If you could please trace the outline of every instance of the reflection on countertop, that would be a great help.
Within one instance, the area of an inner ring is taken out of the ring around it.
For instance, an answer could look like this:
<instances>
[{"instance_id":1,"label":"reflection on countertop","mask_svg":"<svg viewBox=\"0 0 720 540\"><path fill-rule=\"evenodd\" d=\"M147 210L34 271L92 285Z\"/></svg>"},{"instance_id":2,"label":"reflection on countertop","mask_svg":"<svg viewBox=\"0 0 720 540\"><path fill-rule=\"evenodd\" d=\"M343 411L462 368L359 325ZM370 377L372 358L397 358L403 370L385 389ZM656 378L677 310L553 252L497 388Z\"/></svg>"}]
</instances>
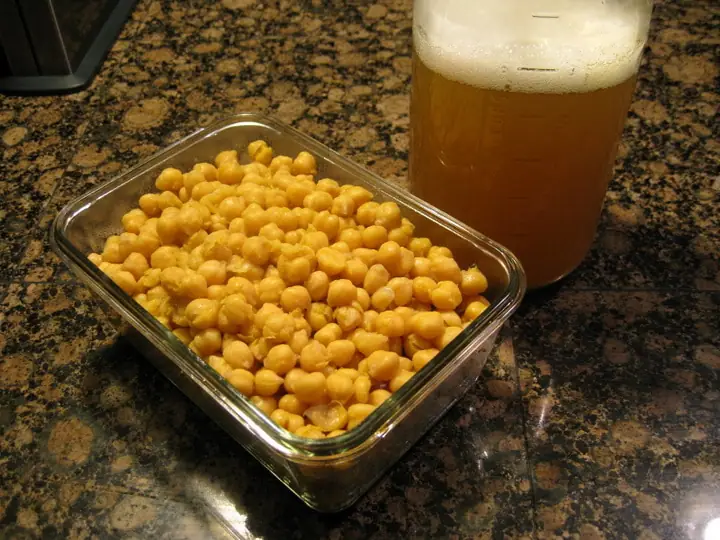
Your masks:
<instances>
[{"instance_id":1,"label":"reflection on countertop","mask_svg":"<svg viewBox=\"0 0 720 540\"><path fill-rule=\"evenodd\" d=\"M720 258L718 105L717 22L720 10L714 1L658 1L650 42L596 243L584 265L559 286L531 295L504 331L479 383L354 509L328 517L311 512L108 328L98 307L49 250L46 230L58 210L72 198L199 127L235 111L260 110L279 117L385 177L403 183L406 174L411 2L407 0L302 2L233 0L203 4L142 0L97 79L86 92L62 97L0 98L0 260L0 530L9 538L61 537L214 538L564 538L720 539Z\"/></svg>"}]
</instances>

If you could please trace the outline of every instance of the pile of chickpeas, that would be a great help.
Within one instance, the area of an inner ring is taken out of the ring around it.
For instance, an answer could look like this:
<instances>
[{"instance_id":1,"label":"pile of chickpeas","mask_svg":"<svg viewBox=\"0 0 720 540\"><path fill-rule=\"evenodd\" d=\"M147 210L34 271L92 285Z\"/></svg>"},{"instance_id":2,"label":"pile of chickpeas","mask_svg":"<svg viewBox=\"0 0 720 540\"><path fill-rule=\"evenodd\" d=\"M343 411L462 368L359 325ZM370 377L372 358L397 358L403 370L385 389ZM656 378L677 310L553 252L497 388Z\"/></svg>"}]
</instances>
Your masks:
<instances>
[{"instance_id":1,"label":"pile of chickpeas","mask_svg":"<svg viewBox=\"0 0 720 540\"><path fill-rule=\"evenodd\" d=\"M414 227L395 202L374 202L372 193L357 185L341 185L328 177L315 182L316 159L305 151L294 157L276 156L265 141L254 141L247 147L252 162L242 165L235 150L219 152L213 164L200 162L187 172L167 167L156 179L157 192L139 198L139 207L122 216L123 234L108 237L102 254L93 253L88 258L218 373L279 425L299 436L314 438L334 437L354 428L412 377L488 307L486 277L475 267L462 271L448 248L434 245L428 238L414 237Z\"/></svg>"}]
</instances>

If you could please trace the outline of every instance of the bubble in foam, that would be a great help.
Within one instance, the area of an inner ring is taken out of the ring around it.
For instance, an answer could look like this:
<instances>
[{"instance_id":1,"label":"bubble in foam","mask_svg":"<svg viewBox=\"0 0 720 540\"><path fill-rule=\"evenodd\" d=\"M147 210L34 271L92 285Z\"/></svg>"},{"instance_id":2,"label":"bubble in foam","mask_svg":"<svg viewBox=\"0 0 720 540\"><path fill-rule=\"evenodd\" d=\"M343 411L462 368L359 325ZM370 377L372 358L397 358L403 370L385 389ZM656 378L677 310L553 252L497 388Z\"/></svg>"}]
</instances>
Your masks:
<instances>
[{"instance_id":1,"label":"bubble in foam","mask_svg":"<svg viewBox=\"0 0 720 540\"><path fill-rule=\"evenodd\" d=\"M449 79L484 88L533 93L587 92L620 84L632 76L637 70L644 42L632 17L611 16L592 10L571 10L566 14L544 14L535 18L530 14L517 15L523 10L497 9L490 13L478 7L478 3L457 1L447 4L430 0L416 12L413 36L415 49L425 65Z\"/></svg>"}]
</instances>

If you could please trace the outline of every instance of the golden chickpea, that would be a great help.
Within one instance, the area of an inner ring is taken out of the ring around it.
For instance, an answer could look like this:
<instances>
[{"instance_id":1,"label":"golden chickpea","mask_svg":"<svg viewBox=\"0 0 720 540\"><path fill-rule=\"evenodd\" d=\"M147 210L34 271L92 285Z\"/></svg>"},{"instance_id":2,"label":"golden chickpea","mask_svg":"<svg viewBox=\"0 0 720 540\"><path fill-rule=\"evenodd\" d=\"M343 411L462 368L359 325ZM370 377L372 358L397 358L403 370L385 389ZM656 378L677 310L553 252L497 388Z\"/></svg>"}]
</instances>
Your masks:
<instances>
[{"instance_id":1,"label":"golden chickpea","mask_svg":"<svg viewBox=\"0 0 720 540\"><path fill-rule=\"evenodd\" d=\"M329 276L336 276L342 273L346 267L346 255L329 247L323 247L317 251L317 258L319 270L323 271Z\"/></svg>"},{"instance_id":2,"label":"golden chickpea","mask_svg":"<svg viewBox=\"0 0 720 540\"><path fill-rule=\"evenodd\" d=\"M361 331L361 332L354 336L352 340L358 351L367 357L374 352L382 350L386 351L389 350L389 340L387 336L376 332Z\"/></svg>"},{"instance_id":3,"label":"golden chickpea","mask_svg":"<svg viewBox=\"0 0 720 540\"><path fill-rule=\"evenodd\" d=\"M346 195L338 195L333 201L331 207L331 213L341 217L352 217L355 211L355 202L350 196Z\"/></svg>"},{"instance_id":4,"label":"golden chickpea","mask_svg":"<svg viewBox=\"0 0 720 540\"><path fill-rule=\"evenodd\" d=\"M431 277L432 274L431 269L431 260L423 257L416 257L413 262L413 267L410 272L410 274L413 278L422 277Z\"/></svg>"},{"instance_id":5,"label":"golden chickpea","mask_svg":"<svg viewBox=\"0 0 720 540\"><path fill-rule=\"evenodd\" d=\"M300 355L300 367L306 372L315 372L323 370L329 363L328 355L326 347L320 342L316 340L312 340L304 347Z\"/></svg>"},{"instance_id":6,"label":"golden chickpea","mask_svg":"<svg viewBox=\"0 0 720 540\"><path fill-rule=\"evenodd\" d=\"M185 328L177 328L172 332L184 345L188 346L192 340L192 336L189 329Z\"/></svg>"},{"instance_id":7,"label":"golden chickpea","mask_svg":"<svg viewBox=\"0 0 720 540\"><path fill-rule=\"evenodd\" d=\"M396 306L403 306L408 304L411 300L413 296L413 282L409 278L403 277L395 277L388 282L388 286L394 291L394 302Z\"/></svg>"},{"instance_id":8,"label":"golden chickpea","mask_svg":"<svg viewBox=\"0 0 720 540\"><path fill-rule=\"evenodd\" d=\"M286 344L280 344L271 348L264 360L264 364L265 368L269 369L280 375L285 375L296 366L297 358L295 352Z\"/></svg>"},{"instance_id":9,"label":"golden chickpea","mask_svg":"<svg viewBox=\"0 0 720 540\"><path fill-rule=\"evenodd\" d=\"M460 286L463 295L468 296L475 296L481 294L487 290L488 286L487 278L485 276L481 271L474 267L462 272L462 278Z\"/></svg>"},{"instance_id":10,"label":"golden chickpea","mask_svg":"<svg viewBox=\"0 0 720 540\"><path fill-rule=\"evenodd\" d=\"M458 327L462 326L462 321L460 317L457 312L453 311L443 311L439 312L443 318L445 325L449 327L454 326Z\"/></svg>"},{"instance_id":11,"label":"golden chickpea","mask_svg":"<svg viewBox=\"0 0 720 540\"><path fill-rule=\"evenodd\" d=\"M122 217L122 224L125 231L139 234L142 227L148 219L148 217L143 210L138 208L131 210Z\"/></svg>"},{"instance_id":12,"label":"golden chickpea","mask_svg":"<svg viewBox=\"0 0 720 540\"><path fill-rule=\"evenodd\" d=\"M153 193L149 193L144 195L140 197L139 202L139 206L146 215L150 217L155 217L160 215L161 211L159 204L159 196Z\"/></svg>"},{"instance_id":13,"label":"golden chickpea","mask_svg":"<svg viewBox=\"0 0 720 540\"><path fill-rule=\"evenodd\" d=\"M203 176L206 181L212 182L217 180L217 168L213 165L209 163L205 162L201 162L194 165L192 172L200 172ZM188 172L186 176L190 174Z\"/></svg>"},{"instance_id":14,"label":"golden chickpea","mask_svg":"<svg viewBox=\"0 0 720 540\"><path fill-rule=\"evenodd\" d=\"M289 185L286 190L289 204L294 208L303 207L305 199L314 191L314 185L296 182Z\"/></svg>"},{"instance_id":15,"label":"golden chickpea","mask_svg":"<svg viewBox=\"0 0 720 540\"><path fill-rule=\"evenodd\" d=\"M475 301L468 304L465 309L462 319L463 322L470 322L478 317L488 308L488 304L484 302L480 301Z\"/></svg>"},{"instance_id":16,"label":"golden chickpea","mask_svg":"<svg viewBox=\"0 0 720 540\"><path fill-rule=\"evenodd\" d=\"M114 272L110 277L123 291L131 296L137 294L138 288L137 282L133 274L128 271L120 270L121 271Z\"/></svg>"},{"instance_id":17,"label":"golden chickpea","mask_svg":"<svg viewBox=\"0 0 720 540\"><path fill-rule=\"evenodd\" d=\"M296 354L300 354L302 350L309 342L309 334L308 330L302 329L296 329L296 330L288 343L290 347Z\"/></svg>"},{"instance_id":18,"label":"golden chickpea","mask_svg":"<svg viewBox=\"0 0 720 540\"><path fill-rule=\"evenodd\" d=\"M237 150L225 150L227 151L222 151L217 154L215 158L215 164L218 168L223 163L229 161L237 161Z\"/></svg>"},{"instance_id":19,"label":"golden chickpea","mask_svg":"<svg viewBox=\"0 0 720 540\"><path fill-rule=\"evenodd\" d=\"M384 227L377 225L372 225L365 228L362 232L363 245L367 248L373 249L377 249L387 241L387 231Z\"/></svg>"},{"instance_id":20,"label":"golden chickpea","mask_svg":"<svg viewBox=\"0 0 720 540\"><path fill-rule=\"evenodd\" d=\"M309 309L311 302L311 298L310 294L306 288L302 286L293 286L285 289L281 292L280 302L284 310L288 312L298 309L303 311Z\"/></svg>"},{"instance_id":21,"label":"golden chickpea","mask_svg":"<svg viewBox=\"0 0 720 540\"><path fill-rule=\"evenodd\" d=\"M436 256L431 259L431 276L437 281L450 281L457 284L461 283L462 279L462 274L460 269L455 260L449 257L441 256Z\"/></svg>"},{"instance_id":22,"label":"golden chickpea","mask_svg":"<svg viewBox=\"0 0 720 540\"><path fill-rule=\"evenodd\" d=\"M254 378L255 392L258 395L265 397L273 396L279 389L284 379L272 370L263 368L257 371Z\"/></svg>"},{"instance_id":23,"label":"golden chickpea","mask_svg":"<svg viewBox=\"0 0 720 540\"><path fill-rule=\"evenodd\" d=\"M270 171L274 174L280 170L283 169L289 172L293 161L289 156L280 155L273 157L269 165Z\"/></svg>"},{"instance_id":24,"label":"golden chickpea","mask_svg":"<svg viewBox=\"0 0 720 540\"><path fill-rule=\"evenodd\" d=\"M158 205L161 211L170 208L174 208L179 209L183 204L176 194L170 191L164 191L157 197Z\"/></svg>"},{"instance_id":25,"label":"golden chickpea","mask_svg":"<svg viewBox=\"0 0 720 540\"><path fill-rule=\"evenodd\" d=\"M134 252L136 253L130 253L123 263L121 269L130 272L136 280L139 280L149 268L149 265L145 256L140 253Z\"/></svg>"},{"instance_id":26,"label":"golden chickpea","mask_svg":"<svg viewBox=\"0 0 720 540\"><path fill-rule=\"evenodd\" d=\"M412 332L425 339L432 340L442 335L445 329L445 326L443 318L441 314L437 312L421 312L415 314L411 321Z\"/></svg>"},{"instance_id":27,"label":"golden chickpea","mask_svg":"<svg viewBox=\"0 0 720 540\"><path fill-rule=\"evenodd\" d=\"M292 414L298 415L302 415L307 407L296 395L292 394L286 394L280 398L278 404L279 408Z\"/></svg>"},{"instance_id":28,"label":"golden chickpea","mask_svg":"<svg viewBox=\"0 0 720 540\"><path fill-rule=\"evenodd\" d=\"M293 161L291 167L291 173L294 175L315 175L317 172L317 165L314 157L309 152L301 151Z\"/></svg>"},{"instance_id":29,"label":"golden chickpea","mask_svg":"<svg viewBox=\"0 0 720 540\"><path fill-rule=\"evenodd\" d=\"M326 346L332 342L341 338L342 336L342 330L338 324L334 323L329 323L324 326L315 333L314 339Z\"/></svg>"},{"instance_id":30,"label":"golden chickpea","mask_svg":"<svg viewBox=\"0 0 720 540\"><path fill-rule=\"evenodd\" d=\"M306 208L310 208L318 212L326 210L332 207L333 200L332 196L326 192L317 190L319 191L314 191L308 194L303 201L303 206Z\"/></svg>"},{"instance_id":31,"label":"golden chickpea","mask_svg":"<svg viewBox=\"0 0 720 540\"><path fill-rule=\"evenodd\" d=\"M411 333L404 337L403 348L406 356L413 358L418 351L435 348L433 342L422 337L414 333Z\"/></svg>"},{"instance_id":32,"label":"golden chickpea","mask_svg":"<svg viewBox=\"0 0 720 540\"><path fill-rule=\"evenodd\" d=\"M289 416L288 412L281 408L278 402L279 407L280 408L276 409L271 413L270 418L276 423L280 426L287 429L288 424L289 420Z\"/></svg>"},{"instance_id":33,"label":"golden chickpea","mask_svg":"<svg viewBox=\"0 0 720 540\"><path fill-rule=\"evenodd\" d=\"M398 370L394 377L389 381L388 386L391 392L397 392L405 383L411 379L415 372L403 370Z\"/></svg>"},{"instance_id":34,"label":"golden chickpea","mask_svg":"<svg viewBox=\"0 0 720 540\"><path fill-rule=\"evenodd\" d=\"M404 335L405 331L405 326L403 318L398 314L393 311L386 311L378 314L374 324L375 331L389 337L400 337Z\"/></svg>"},{"instance_id":35,"label":"golden chickpea","mask_svg":"<svg viewBox=\"0 0 720 540\"><path fill-rule=\"evenodd\" d=\"M271 396L254 395L249 400L260 410L268 416L270 416L277 407L277 399ZM292 423L291 419L288 424Z\"/></svg>"},{"instance_id":36,"label":"golden chickpea","mask_svg":"<svg viewBox=\"0 0 720 540\"><path fill-rule=\"evenodd\" d=\"M419 371L426 365L439 353L438 349L431 348L417 351L412 358L412 365L415 371Z\"/></svg>"},{"instance_id":37,"label":"golden chickpea","mask_svg":"<svg viewBox=\"0 0 720 540\"><path fill-rule=\"evenodd\" d=\"M326 299L329 287L329 279L326 273L319 270L311 274L305 284L305 287L309 293L310 296L313 301L318 302Z\"/></svg>"},{"instance_id":38,"label":"golden chickpea","mask_svg":"<svg viewBox=\"0 0 720 540\"><path fill-rule=\"evenodd\" d=\"M395 202L383 202L378 207L376 211L375 224L383 227L389 230L400 226L401 222L401 210Z\"/></svg>"},{"instance_id":39,"label":"golden chickpea","mask_svg":"<svg viewBox=\"0 0 720 540\"><path fill-rule=\"evenodd\" d=\"M216 326L219 309L219 302L208 299L200 298L191 301L187 306L185 312L186 316L191 327L198 330L204 330Z\"/></svg>"},{"instance_id":40,"label":"golden chickpea","mask_svg":"<svg viewBox=\"0 0 720 540\"><path fill-rule=\"evenodd\" d=\"M215 188L215 182L209 182L205 181L197 183L192 189L191 192L191 199L197 201L203 200L205 197L213 192Z\"/></svg>"},{"instance_id":41,"label":"golden chickpea","mask_svg":"<svg viewBox=\"0 0 720 540\"><path fill-rule=\"evenodd\" d=\"M343 375L349 378L354 382L360 374L356 369L348 368L340 368L335 371L335 373L342 375Z\"/></svg>"},{"instance_id":42,"label":"golden chickpea","mask_svg":"<svg viewBox=\"0 0 720 540\"><path fill-rule=\"evenodd\" d=\"M197 271L200 274L205 278L208 285L224 285L227 279L226 264L224 261L214 260L207 260L201 264Z\"/></svg>"},{"instance_id":43,"label":"golden chickpea","mask_svg":"<svg viewBox=\"0 0 720 540\"><path fill-rule=\"evenodd\" d=\"M356 352L356 348L353 342L349 340L338 339L326 345L329 361L334 367L342 367L348 365L352 360Z\"/></svg>"},{"instance_id":44,"label":"golden chickpea","mask_svg":"<svg viewBox=\"0 0 720 540\"><path fill-rule=\"evenodd\" d=\"M453 254L449 248L441 246L431 246L428 251L426 256L431 259L439 256L444 257L453 258Z\"/></svg>"},{"instance_id":45,"label":"golden chickpea","mask_svg":"<svg viewBox=\"0 0 720 540\"><path fill-rule=\"evenodd\" d=\"M244 295L237 293L226 295L220 299L220 307L218 315L217 325L220 331L234 333L239 332L250 325L252 323L253 311L252 306L247 301Z\"/></svg>"},{"instance_id":46,"label":"golden chickpea","mask_svg":"<svg viewBox=\"0 0 720 540\"><path fill-rule=\"evenodd\" d=\"M357 328L362 324L363 316L360 310L352 306L341 306L334 311L334 319L343 331L344 332L350 332Z\"/></svg>"},{"instance_id":47,"label":"golden chickpea","mask_svg":"<svg viewBox=\"0 0 720 540\"><path fill-rule=\"evenodd\" d=\"M241 393L247 397L251 397L254 393L255 389L255 377L251 372L244 369L234 369L227 377L229 383Z\"/></svg>"},{"instance_id":48,"label":"golden chickpea","mask_svg":"<svg viewBox=\"0 0 720 540\"><path fill-rule=\"evenodd\" d=\"M252 370L255 360L247 344L239 340L234 340L223 346L223 357L230 366L235 369L239 369Z\"/></svg>"},{"instance_id":49,"label":"golden chickpea","mask_svg":"<svg viewBox=\"0 0 720 540\"><path fill-rule=\"evenodd\" d=\"M372 200L374 195L369 191L361 186L354 185L349 187L345 193L348 195L354 200L356 207L358 207Z\"/></svg>"},{"instance_id":50,"label":"golden chickpea","mask_svg":"<svg viewBox=\"0 0 720 540\"><path fill-rule=\"evenodd\" d=\"M341 191L340 187L337 181L328 178L324 178L317 182L317 189L321 191L326 192L333 197L337 197L340 195Z\"/></svg>"},{"instance_id":51,"label":"golden chickpea","mask_svg":"<svg viewBox=\"0 0 720 540\"><path fill-rule=\"evenodd\" d=\"M120 236L110 236L106 241L102 255L103 261L115 264L121 264L124 260L124 256L120 244Z\"/></svg>"},{"instance_id":52,"label":"golden chickpea","mask_svg":"<svg viewBox=\"0 0 720 540\"><path fill-rule=\"evenodd\" d=\"M283 385L286 392L294 394L297 381L307 373L304 370L298 367L297 367L290 370L285 376Z\"/></svg>"},{"instance_id":53,"label":"golden chickpea","mask_svg":"<svg viewBox=\"0 0 720 540\"><path fill-rule=\"evenodd\" d=\"M292 316L284 313L274 313L268 316L263 327L263 336L267 339L275 343L286 343L291 339L293 334L295 331L295 323Z\"/></svg>"},{"instance_id":54,"label":"golden chickpea","mask_svg":"<svg viewBox=\"0 0 720 540\"><path fill-rule=\"evenodd\" d=\"M207 283L204 277L198 273L191 270L185 271L180 280L178 291L179 295L191 299L208 297L208 288Z\"/></svg>"},{"instance_id":55,"label":"golden chickpea","mask_svg":"<svg viewBox=\"0 0 720 540\"><path fill-rule=\"evenodd\" d=\"M300 437L308 438L313 439L320 439L325 438L325 436L321 429L316 426L312 425L306 425L298 428L294 433L294 434Z\"/></svg>"},{"instance_id":56,"label":"golden chickpea","mask_svg":"<svg viewBox=\"0 0 720 540\"><path fill-rule=\"evenodd\" d=\"M351 251L355 249L363 247L362 234L358 229L354 228L346 228L340 232L338 236L338 240L345 243L349 247Z\"/></svg>"},{"instance_id":57,"label":"golden chickpea","mask_svg":"<svg viewBox=\"0 0 720 540\"><path fill-rule=\"evenodd\" d=\"M437 287L437 283L432 278L425 276L418 276L413 279L412 284L413 294L415 298L421 302L429 304L432 302L432 292Z\"/></svg>"},{"instance_id":58,"label":"golden chickpea","mask_svg":"<svg viewBox=\"0 0 720 540\"><path fill-rule=\"evenodd\" d=\"M348 416L347 411L341 403L337 402L332 402L328 404L321 404L310 407L304 412L305 417L309 419L312 424L319 428L324 432L331 432L343 428L347 423Z\"/></svg>"},{"instance_id":59,"label":"golden chickpea","mask_svg":"<svg viewBox=\"0 0 720 540\"><path fill-rule=\"evenodd\" d=\"M274 276L263 278L259 283L256 284L256 292L261 303L279 303L283 291L285 287L285 283L280 277Z\"/></svg>"},{"instance_id":60,"label":"golden chickpea","mask_svg":"<svg viewBox=\"0 0 720 540\"><path fill-rule=\"evenodd\" d=\"M380 312L388 309L394 300L395 295L394 290L386 286L379 289L372 295L371 300L371 304L374 309Z\"/></svg>"},{"instance_id":61,"label":"golden chickpea","mask_svg":"<svg viewBox=\"0 0 720 540\"><path fill-rule=\"evenodd\" d=\"M239 293L243 295L248 303L253 306L256 306L260 303L256 293L254 285L247 279L242 277L233 277L228 280L226 288L227 295Z\"/></svg>"},{"instance_id":62,"label":"golden chickpea","mask_svg":"<svg viewBox=\"0 0 720 540\"><path fill-rule=\"evenodd\" d=\"M360 206L357 210L356 217L358 223L366 227L369 227L375 224L376 215L379 204L376 202L366 202Z\"/></svg>"},{"instance_id":63,"label":"golden chickpea","mask_svg":"<svg viewBox=\"0 0 720 540\"><path fill-rule=\"evenodd\" d=\"M183 185L183 174L180 170L173 168L165 168L157 178L155 184L156 188L160 191L178 191Z\"/></svg>"},{"instance_id":64,"label":"golden chickpea","mask_svg":"<svg viewBox=\"0 0 720 540\"><path fill-rule=\"evenodd\" d=\"M433 305L439 310L446 311L453 310L459 306L462 301L462 295L457 285L451 281L440 281L437 286L432 292L431 297Z\"/></svg>"},{"instance_id":65,"label":"golden chickpea","mask_svg":"<svg viewBox=\"0 0 720 540\"><path fill-rule=\"evenodd\" d=\"M369 375L374 379L380 381L388 381L394 377L398 371L399 365L399 357L396 353L388 351L376 351L367 357L367 362Z\"/></svg>"},{"instance_id":66,"label":"golden chickpea","mask_svg":"<svg viewBox=\"0 0 720 540\"><path fill-rule=\"evenodd\" d=\"M318 213L313 219L312 224L318 230L324 232L331 241L335 239L340 230L340 222L338 216L331 214L327 211L323 211Z\"/></svg>"},{"instance_id":67,"label":"golden chickpea","mask_svg":"<svg viewBox=\"0 0 720 540\"><path fill-rule=\"evenodd\" d=\"M372 385L370 377L366 374L359 374L354 381L353 385L354 387L354 399L359 403L367 403L369 400L369 396Z\"/></svg>"},{"instance_id":68,"label":"golden chickpea","mask_svg":"<svg viewBox=\"0 0 720 540\"><path fill-rule=\"evenodd\" d=\"M160 240L157 236L153 236L149 234L140 233L135 243L135 251L139 252L149 260L154 252L160 247Z\"/></svg>"},{"instance_id":69,"label":"golden chickpea","mask_svg":"<svg viewBox=\"0 0 720 540\"><path fill-rule=\"evenodd\" d=\"M382 264L374 264L367 271L363 284L363 288L371 295L372 295L387 284L390 278L389 272L387 270Z\"/></svg>"},{"instance_id":70,"label":"golden chickpea","mask_svg":"<svg viewBox=\"0 0 720 540\"><path fill-rule=\"evenodd\" d=\"M288 416L288 420L286 429L292 433L296 433L300 430L305 426L305 420L301 415L289 413ZM317 428L312 428L314 429L313 434L318 432Z\"/></svg>"},{"instance_id":71,"label":"golden chickpea","mask_svg":"<svg viewBox=\"0 0 720 540\"><path fill-rule=\"evenodd\" d=\"M231 367L224 361L224 359L218 356L211 355L207 360L208 365L224 378L228 378L233 371Z\"/></svg>"},{"instance_id":72,"label":"golden chickpea","mask_svg":"<svg viewBox=\"0 0 720 540\"><path fill-rule=\"evenodd\" d=\"M300 258L288 259L285 255L281 255L278 261L278 267L281 276L285 282L295 286L303 283L308 279L313 269L311 260L304 257Z\"/></svg>"},{"instance_id":73,"label":"golden chickpea","mask_svg":"<svg viewBox=\"0 0 720 540\"><path fill-rule=\"evenodd\" d=\"M326 398L327 392L325 375L318 371L309 373L305 373L296 380L294 387L296 396L302 401L309 404L313 404L322 403Z\"/></svg>"},{"instance_id":74,"label":"golden chickpea","mask_svg":"<svg viewBox=\"0 0 720 540\"><path fill-rule=\"evenodd\" d=\"M247 239L244 243L242 249L242 256L251 263L256 265L263 266L267 264L270 257L270 244L268 240L261 236L255 236Z\"/></svg>"},{"instance_id":75,"label":"golden chickpea","mask_svg":"<svg viewBox=\"0 0 720 540\"><path fill-rule=\"evenodd\" d=\"M368 310L363 313L363 318L362 327L365 331L370 332L375 332L375 324L377 319L379 315L376 311L372 310Z\"/></svg>"},{"instance_id":76,"label":"golden chickpea","mask_svg":"<svg viewBox=\"0 0 720 540\"><path fill-rule=\"evenodd\" d=\"M326 304L316 302L316 303L311 304L307 319L311 326L312 330L316 332L332 321L333 317L333 313L332 308Z\"/></svg>"},{"instance_id":77,"label":"golden chickpea","mask_svg":"<svg viewBox=\"0 0 720 540\"><path fill-rule=\"evenodd\" d=\"M190 348L200 356L203 357L213 354L221 349L222 343L222 337L220 332L214 328L208 328L197 333L190 344Z\"/></svg>"},{"instance_id":78,"label":"golden chickpea","mask_svg":"<svg viewBox=\"0 0 720 540\"><path fill-rule=\"evenodd\" d=\"M264 141L260 140L252 141L248 146L248 154L252 160L263 164L269 166L273 158L273 152L271 147Z\"/></svg>"},{"instance_id":79,"label":"golden chickpea","mask_svg":"<svg viewBox=\"0 0 720 540\"><path fill-rule=\"evenodd\" d=\"M347 429L349 430L353 429L362 422L375 410L375 406L365 403L358 403L351 405L348 409L348 418Z\"/></svg>"},{"instance_id":80,"label":"golden chickpea","mask_svg":"<svg viewBox=\"0 0 720 540\"><path fill-rule=\"evenodd\" d=\"M442 350L445 347L459 335L463 331L464 327L447 327L444 332L443 335L436 339L435 342L437 348Z\"/></svg>"},{"instance_id":81,"label":"golden chickpea","mask_svg":"<svg viewBox=\"0 0 720 540\"><path fill-rule=\"evenodd\" d=\"M388 269L393 268L400 262L401 258L400 245L393 241L387 241L380 246L378 250L377 261Z\"/></svg>"},{"instance_id":82,"label":"golden chickpea","mask_svg":"<svg viewBox=\"0 0 720 540\"><path fill-rule=\"evenodd\" d=\"M367 310L371 307L371 298L368 292L362 287L358 286L357 291L357 302L360 308L363 312Z\"/></svg>"},{"instance_id":83,"label":"golden chickpea","mask_svg":"<svg viewBox=\"0 0 720 540\"><path fill-rule=\"evenodd\" d=\"M286 207L284 207L279 209L278 215L274 219L278 226L283 232L287 233L298 229L299 223L299 219L293 211Z\"/></svg>"},{"instance_id":84,"label":"golden chickpea","mask_svg":"<svg viewBox=\"0 0 720 540\"><path fill-rule=\"evenodd\" d=\"M351 253L353 257L358 259L365 263L369 268L376 264L377 254L377 250L365 248L355 248Z\"/></svg>"},{"instance_id":85,"label":"golden chickpea","mask_svg":"<svg viewBox=\"0 0 720 540\"><path fill-rule=\"evenodd\" d=\"M340 279L331 282L329 286L327 301L329 306L334 307L351 305L357 298L357 288L348 279Z\"/></svg>"},{"instance_id":86,"label":"golden chickpea","mask_svg":"<svg viewBox=\"0 0 720 540\"><path fill-rule=\"evenodd\" d=\"M224 199L219 203L217 212L229 222L237 218L241 218L246 206L244 199L241 197L232 196Z\"/></svg>"},{"instance_id":87,"label":"golden chickpea","mask_svg":"<svg viewBox=\"0 0 720 540\"><path fill-rule=\"evenodd\" d=\"M392 395L391 392L384 389L378 389L371 392L369 396L369 403L376 407L380 405Z\"/></svg>"}]
</instances>

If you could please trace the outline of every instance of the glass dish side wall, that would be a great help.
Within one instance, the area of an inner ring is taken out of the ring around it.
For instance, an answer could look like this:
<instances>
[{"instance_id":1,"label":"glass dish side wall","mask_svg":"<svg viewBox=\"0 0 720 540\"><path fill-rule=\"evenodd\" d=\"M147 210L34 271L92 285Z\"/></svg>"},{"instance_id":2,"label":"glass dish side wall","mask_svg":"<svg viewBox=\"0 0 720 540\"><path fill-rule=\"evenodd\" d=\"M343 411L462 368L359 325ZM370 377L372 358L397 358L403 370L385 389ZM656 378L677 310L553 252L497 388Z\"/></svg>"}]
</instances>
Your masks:
<instances>
[{"instance_id":1,"label":"glass dish side wall","mask_svg":"<svg viewBox=\"0 0 720 540\"><path fill-rule=\"evenodd\" d=\"M334 511L349 506L433 424L469 387L479 375L498 329L516 307L524 291L523 273L514 257L505 250L334 153L318 143L274 121L255 115L240 115L214 125L177 143L127 174L98 188L67 207L58 217L51 235L55 249L81 279L132 326L129 336L139 349L177 386L310 506L322 511ZM220 150L231 148L241 149L255 139L266 139L277 153L293 155L306 149L317 157L321 177L332 177L343 183L355 183L369 188L379 200L395 200L409 219L418 226L418 235L425 235L451 248L464 266L474 262L487 274L493 287L488 294L494 305L432 362L433 377L415 388L409 383L356 430L334 440L310 441L277 433L279 429L259 413L217 374L196 358L168 331L130 300L118 295L119 289L84 258L89 252L101 250L105 237L119 231L121 216L136 204L139 196L154 189L154 178L162 168L169 166L187 169L197 162L210 160Z\"/></svg>"}]
</instances>

